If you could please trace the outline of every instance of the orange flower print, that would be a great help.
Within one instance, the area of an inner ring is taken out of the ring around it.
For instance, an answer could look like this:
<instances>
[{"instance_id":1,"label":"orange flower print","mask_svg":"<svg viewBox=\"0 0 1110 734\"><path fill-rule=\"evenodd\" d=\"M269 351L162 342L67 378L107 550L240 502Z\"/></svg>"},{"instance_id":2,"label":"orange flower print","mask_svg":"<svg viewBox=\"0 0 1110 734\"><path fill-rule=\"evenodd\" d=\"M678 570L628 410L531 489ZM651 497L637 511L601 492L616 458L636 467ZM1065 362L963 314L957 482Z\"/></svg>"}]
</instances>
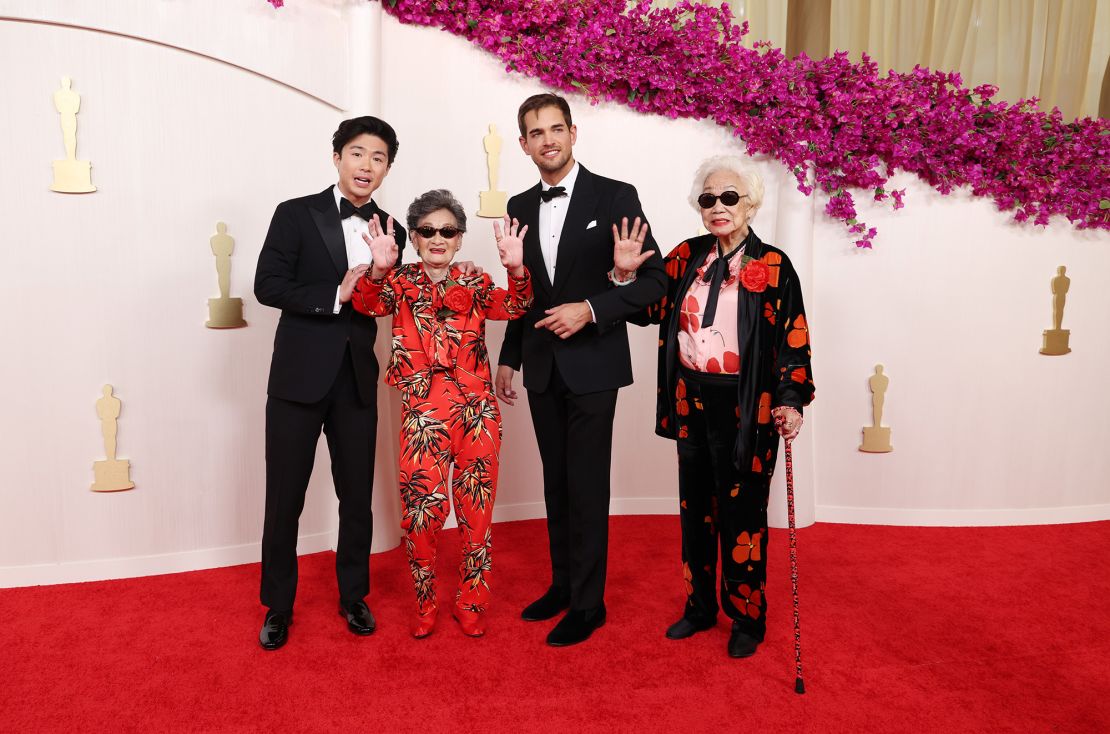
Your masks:
<instances>
[{"instance_id":1,"label":"orange flower print","mask_svg":"<svg viewBox=\"0 0 1110 734\"><path fill-rule=\"evenodd\" d=\"M696 298L692 296L687 296L684 300L681 307L679 317L679 329L683 331L697 332L700 327L700 322L698 314L700 310L699 304Z\"/></svg>"},{"instance_id":2,"label":"orange flower print","mask_svg":"<svg viewBox=\"0 0 1110 734\"><path fill-rule=\"evenodd\" d=\"M678 433L678 438L688 438L688 429L686 425L680 425Z\"/></svg>"},{"instance_id":3,"label":"orange flower print","mask_svg":"<svg viewBox=\"0 0 1110 734\"><path fill-rule=\"evenodd\" d=\"M758 424L766 424L770 423L771 417L771 395L767 391L761 394L759 401L757 420Z\"/></svg>"},{"instance_id":4,"label":"orange flower print","mask_svg":"<svg viewBox=\"0 0 1110 734\"><path fill-rule=\"evenodd\" d=\"M762 472L762 464L758 456L753 456L752 469L753 473L758 473Z\"/></svg>"},{"instance_id":5,"label":"orange flower print","mask_svg":"<svg viewBox=\"0 0 1110 734\"><path fill-rule=\"evenodd\" d=\"M734 484L730 491L730 497L734 497L738 496L739 492L739 483Z\"/></svg>"},{"instance_id":6,"label":"orange flower print","mask_svg":"<svg viewBox=\"0 0 1110 734\"><path fill-rule=\"evenodd\" d=\"M769 272L768 283L771 287L778 287L779 281L780 265L782 261L782 257L778 253L772 252L767 252L761 259L768 267Z\"/></svg>"},{"instance_id":7,"label":"orange flower print","mask_svg":"<svg viewBox=\"0 0 1110 734\"><path fill-rule=\"evenodd\" d=\"M737 543L732 552L733 559L738 563L742 564L751 561L761 561L761 533L759 532L750 535L746 530L737 537Z\"/></svg>"},{"instance_id":8,"label":"orange flower print","mask_svg":"<svg viewBox=\"0 0 1110 734\"><path fill-rule=\"evenodd\" d=\"M763 312L763 316L768 320L771 325L775 325L776 321L775 311L769 302L765 302Z\"/></svg>"},{"instance_id":9,"label":"orange flower print","mask_svg":"<svg viewBox=\"0 0 1110 734\"><path fill-rule=\"evenodd\" d=\"M734 374L739 372L740 364L740 358L739 354L729 351L725 351L723 358L723 366L726 373Z\"/></svg>"},{"instance_id":10,"label":"orange flower print","mask_svg":"<svg viewBox=\"0 0 1110 734\"><path fill-rule=\"evenodd\" d=\"M753 590L746 584L741 584L737 590L739 596L730 594L730 599L740 612L754 619L759 619L761 613L760 606L762 599L762 593L758 590Z\"/></svg>"},{"instance_id":11,"label":"orange flower print","mask_svg":"<svg viewBox=\"0 0 1110 734\"><path fill-rule=\"evenodd\" d=\"M675 397L679 399L685 398L686 394L686 388L684 380L680 377L677 381L676 386Z\"/></svg>"},{"instance_id":12,"label":"orange flower print","mask_svg":"<svg viewBox=\"0 0 1110 734\"><path fill-rule=\"evenodd\" d=\"M693 595L694 591L692 583L692 574L688 563L683 563L683 577L687 595L689 596Z\"/></svg>"},{"instance_id":13,"label":"orange flower print","mask_svg":"<svg viewBox=\"0 0 1110 734\"><path fill-rule=\"evenodd\" d=\"M710 373L717 374L721 372L721 367L719 363L715 357L708 359L706 366L706 372Z\"/></svg>"},{"instance_id":14,"label":"orange flower print","mask_svg":"<svg viewBox=\"0 0 1110 734\"><path fill-rule=\"evenodd\" d=\"M806 345L808 341L808 329L804 315L800 314L795 319L793 323L793 328L787 333L787 342L790 347L796 348L800 348Z\"/></svg>"},{"instance_id":15,"label":"orange flower print","mask_svg":"<svg viewBox=\"0 0 1110 734\"><path fill-rule=\"evenodd\" d=\"M799 367L794 369L791 373L791 380L798 383L804 383L806 380L806 371L804 367Z\"/></svg>"}]
</instances>

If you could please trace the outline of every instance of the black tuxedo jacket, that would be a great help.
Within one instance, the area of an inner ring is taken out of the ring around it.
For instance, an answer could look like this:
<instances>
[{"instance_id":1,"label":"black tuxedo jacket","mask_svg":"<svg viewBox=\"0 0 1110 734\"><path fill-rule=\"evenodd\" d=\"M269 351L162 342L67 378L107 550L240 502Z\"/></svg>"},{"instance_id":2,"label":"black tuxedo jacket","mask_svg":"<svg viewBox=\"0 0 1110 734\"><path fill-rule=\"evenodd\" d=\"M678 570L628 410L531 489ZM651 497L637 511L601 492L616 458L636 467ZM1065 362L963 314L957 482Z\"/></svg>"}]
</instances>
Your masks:
<instances>
[{"instance_id":1,"label":"black tuxedo jacket","mask_svg":"<svg viewBox=\"0 0 1110 734\"><path fill-rule=\"evenodd\" d=\"M529 227L524 240L524 264L533 275L534 305L523 318L509 322L498 363L522 371L525 388L539 392L546 390L554 364L568 388L577 395L617 388L633 383L625 319L664 296L667 280L659 250L650 230L645 245L657 253L639 268L636 282L617 288L607 277L613 266L612 224L620 225L621 217L645 219L635 188L629 184L592 174L584 166L580 166L559 241L554 284L549 280L539 242L540 183L508 200L508 214ZM564 341L547 329L533 328L552 306L589 300L597 320Z\"/></svg>"},{"instance_id":2,"label":"black tuxedo jacket","mask_svg":"<svg viewBox=\"0 0 1110 734\"><path fill-rule=\"evenodd\" d=\"M376 319L355 312L350 302L342 304L339 314L333 314L336 291L348 267L344 235L331 186L321 193L285 201L276 208L257 264L254 296L264 305L282 309L276 332L268 386L269 396L309 404L321 400L332 386L349 342L363 404L371 405L375 402L378 365L373 351L376 334ZM394 228L399 252L405 247L405 229L398 224ZM388 215L375 206L384 227Z\"/></svg>"}]
</instances>

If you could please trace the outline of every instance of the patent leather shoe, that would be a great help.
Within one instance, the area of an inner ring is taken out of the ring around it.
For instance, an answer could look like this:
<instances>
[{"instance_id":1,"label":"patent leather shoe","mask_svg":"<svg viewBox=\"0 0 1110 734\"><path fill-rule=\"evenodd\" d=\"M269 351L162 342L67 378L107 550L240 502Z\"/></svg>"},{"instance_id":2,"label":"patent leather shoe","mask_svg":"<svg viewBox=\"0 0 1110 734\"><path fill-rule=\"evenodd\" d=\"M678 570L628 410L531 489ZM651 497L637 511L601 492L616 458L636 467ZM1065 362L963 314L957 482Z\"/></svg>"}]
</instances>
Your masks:
<instances>
[{"instance_id":1,"label":"patent leather shoe","mask_svg":"<svg viewBox=\"0 0 1110 734\"><path fill-rule=\"evenodd\" d=\"M705 631L714 627L717 621L702 622L684 616L668 628L665 634L666 638L673 640L679 640L688 638L699 632Z\"/></svg>"},{"instance_id":2,"label":"patent leather shoe","mask_svg":"<svg viewBox=\"0 0 1110 734\"><path fill-rule=\"evenodd\" d=\"M269 610L265 616L264 623L259 634L259 643L264 650L275 650L281 647L288 641L288 628L292 621L292 613L280 613Z\"/></svg>"},{"instance_id":3,"label":"patent leather shoe","mask_svg":"<svg viewBox=\"0 0 1110 734\"><path fill-rule=\"evenodd\" d=\"M365 601L359 601L348 605L340 604L338 613L346 619L348 628L353 634L365 636L373 633L376 628L376 622Z\"/></svg>"},{"instance_id":4,"label":"patent leather shoe","mask_svg":"<svg viewBox=\"0 0 1110 734\"><path fill-rule=\"evenodd\" d=\"M464 634L471 637L482 637L485 633L485 625L483 613L462 609L456 606L452 609L452 614L454 618L459 624Z\"/></svg>"},{"instance_id":5,"label":"patent leather shoe","mask_svg":"<svg viewBox=\"0 0 1110 734\"><path fill-rule=\"evenodd\" d=\"M418 611L413 616L410 626L410 631L413 637L417 639L421 639L427 637L433 632L437 619L438 608L434 608L423 613Z\"/></svg>"},{"instance_id":6,"label":"patent leather shoe","mask_svg":"<svg viewBox=\"0 0 1110 734\"><path fill-rule=\"evenodd\" d=\"M546 638L546 644L557 647L575 645L588 639L594 631L604 625L606 620L606 610L604 604L591 610L570 610L551 631Z\"/></svg>"},{"instance_id":7,"label":"patent leather shoe","mask_svg":"<svg viewBox=\"0 0 1110 734\"><path fill-rule=\"evenodd\" d=\"M521 614L521 618L526 621L544 621L552 618L569 607L570 601L570 592L552 585L544 595L524 608Z\"/></svg>"},{"instance_id":8,"label":"patent leather shoe","mask_svg":"<svg viewBox=\"0 0 1110 734\"><path fill-rule=\"evenodd\" d=\"M761 641L741 631L738 623L734 622L733 623L727 647L729 656L735 658L745 658L754 655Z\"/></svg>"}]
</instances>

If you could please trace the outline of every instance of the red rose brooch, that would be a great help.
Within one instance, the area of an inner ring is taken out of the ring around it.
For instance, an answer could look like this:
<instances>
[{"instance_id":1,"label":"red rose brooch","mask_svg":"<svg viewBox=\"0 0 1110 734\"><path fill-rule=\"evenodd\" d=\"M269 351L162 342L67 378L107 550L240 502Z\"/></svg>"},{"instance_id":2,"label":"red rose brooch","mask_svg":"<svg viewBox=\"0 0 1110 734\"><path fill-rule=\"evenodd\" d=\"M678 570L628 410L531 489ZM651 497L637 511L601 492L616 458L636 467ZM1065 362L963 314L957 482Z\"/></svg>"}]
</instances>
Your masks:
<instances>
[{"instance_id":1,"label":"red rose brooch","mask_svg":"<svg viewBox=\"0 0 1110 734\"><path fill-rule=\"evenodd\" d=\"M447 318L453 313L466 313L470 311L473 303L473 297L471 291L467 288L459 284L452 284L446 290L443 299L443 308L440 309L437 314L440 318Z\"/></svg>"},{"instance_id":2,"label":"red rose brooch","mask_svg":"<svg viewBox=\"0 0 1110 734\"><path fill-rule=\"evenodd\" d=\"M767 287L770 277L770 268L761 260L752 258L740 269L739 278L741 283L745 289L751 292L763 292Z\"/></svg>"}]
</instances>

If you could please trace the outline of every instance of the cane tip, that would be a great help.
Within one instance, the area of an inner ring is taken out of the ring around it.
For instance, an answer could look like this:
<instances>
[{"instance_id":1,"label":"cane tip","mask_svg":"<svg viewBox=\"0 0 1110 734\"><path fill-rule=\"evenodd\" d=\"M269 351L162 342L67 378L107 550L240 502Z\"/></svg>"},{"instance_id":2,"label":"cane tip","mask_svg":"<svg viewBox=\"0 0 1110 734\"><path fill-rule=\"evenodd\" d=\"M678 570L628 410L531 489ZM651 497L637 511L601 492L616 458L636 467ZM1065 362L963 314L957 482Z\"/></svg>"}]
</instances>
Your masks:
<instances>
[{"instance_id":1,"label":"cane tip","mask_svg":"<svg viewBox=\"0 0 1110 734\"><path fill-rule=\"evenodd\" d=\"M797 677L795 683L795 692L798 694L805 694L805 687L803 679L801 677Z\"/></svg>"}]
</instances>

